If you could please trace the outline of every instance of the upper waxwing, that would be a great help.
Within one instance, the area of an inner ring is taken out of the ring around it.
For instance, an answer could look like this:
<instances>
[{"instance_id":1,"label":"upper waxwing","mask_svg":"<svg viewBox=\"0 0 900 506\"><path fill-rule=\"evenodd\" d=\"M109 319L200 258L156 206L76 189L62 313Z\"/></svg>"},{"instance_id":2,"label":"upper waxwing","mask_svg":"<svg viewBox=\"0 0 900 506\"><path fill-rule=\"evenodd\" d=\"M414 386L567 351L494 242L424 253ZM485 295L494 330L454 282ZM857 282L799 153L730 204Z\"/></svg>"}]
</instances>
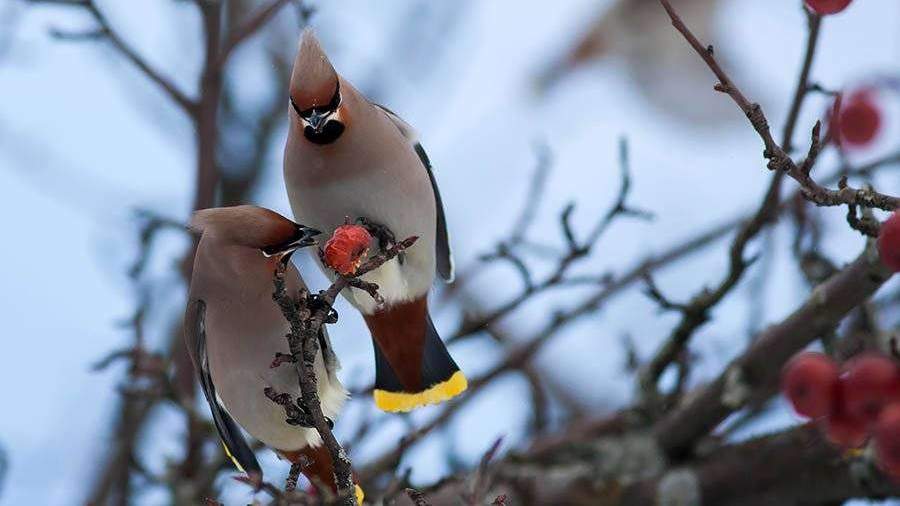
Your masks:
<instances>
[{"instance_id":1,"label":"upper waxwing","mask_svg":"<svg viewBox=\"0 0 900 506\"><path fill-rule=\"evenodd\" d=\"M285 336L291 328L272 297L274 274L279 262L289 263L285 273L286 293L291 294L306 287L296 268L288 262L295 249L313 245L317 230L295 223L271 210L245 205L202 210L194 214L190 228L201 235L195 258L185 319L186 344L225 450L240 470L261 477L262 472L254 454L243 437L239 426L283 457L295 463L304 459L313 463L303 470L304 474L334 488L333 469L330 456L315 428L289 425L283 408L263 394L267 386L298 399L300 392L296 369L290 366L270 367L277 353L290 353ZM314 366L323 413L332 421L349 395L336 376L339 365L324 327L320 335L320 348Z\"/></svg>"},{"instance_id":2,"label":"upper waxwing","mask_svg":"<svg viewBox=\"0 0 900 506\"><path fill-rule=\"evenodd\" d=\"M453 268L444 211L430 163L412 128L388 109L372 103L335 71L313 33L307 29L302 36L290 84L290 126L284 154L284 175L294 218L330 234L348 218L364 218L385 228L399 239L418 235L418 241L405 252L362 278L377 284L385 303L380 307L365 293L348 290L343 294L363 315L374 340L376 370L375 403L385 411L407 411L425 404L437 403L460 394L467 386L466 378L452 359L434 327L428 312L427 299L436 271L446 281L452 280Z\"/></svg>"},{"instance_id":3,"label":"upper waxwing","mask_svg":"<svg viewBox=\"0 0 900 506\"><path fill-rule=\"evenodd\" d=\"M723 122L740 120L741 116L731 104L714 93L697 93L697 89L709 89L712 83L708 68L672 26L670 18L658 0L613 0L612 4L601 11L590 23L584 32L562 57L551 63L538 78L538 87L542 92L572 73L593 63L614 58L618 59L630 76L630 80L648 101L657 106L660 111L695 124L715 125ZM715 29L717 17L722 11L723 0L678 0L672 2L679 14L702 43L715 45L719 40ZM730 62L718 54L719 62L728 67Z\"/></svg>"}]
</instances>

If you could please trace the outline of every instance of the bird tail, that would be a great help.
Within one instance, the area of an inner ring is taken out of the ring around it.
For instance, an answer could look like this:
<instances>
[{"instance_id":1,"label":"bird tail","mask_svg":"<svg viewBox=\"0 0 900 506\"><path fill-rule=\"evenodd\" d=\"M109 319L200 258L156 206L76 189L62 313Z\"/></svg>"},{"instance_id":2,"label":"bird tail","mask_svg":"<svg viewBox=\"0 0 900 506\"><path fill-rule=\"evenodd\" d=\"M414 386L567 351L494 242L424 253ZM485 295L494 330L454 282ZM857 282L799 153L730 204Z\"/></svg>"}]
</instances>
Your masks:
<instances>
[{"instance_id":1,"label":"bird tail","mask_svg":"<svg viewBox=\"0 0 900 506\"><path fill-rule=\"evenodd\" d=\"M436 404L450 399L462 393L467 387L467 379L450 355L434 326L427 310L426 296L411 302L399 304L365 317L373 338L376 366L376 376L374 396L377 407L388 412L404 412L429 404Z\"/></svg>"}]
</instances>

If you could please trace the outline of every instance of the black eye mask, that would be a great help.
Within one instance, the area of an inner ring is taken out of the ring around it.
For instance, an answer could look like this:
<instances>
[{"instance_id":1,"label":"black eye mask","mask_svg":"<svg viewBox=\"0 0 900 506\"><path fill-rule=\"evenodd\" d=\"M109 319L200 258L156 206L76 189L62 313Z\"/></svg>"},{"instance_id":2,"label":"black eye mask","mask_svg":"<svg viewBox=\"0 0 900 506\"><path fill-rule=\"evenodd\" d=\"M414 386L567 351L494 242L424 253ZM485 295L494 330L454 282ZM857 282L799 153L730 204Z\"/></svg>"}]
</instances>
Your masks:
<instances>
[{"instance_id":1,"label":"black eye mask","mask_svg":"<svg viewBox=\"0 0 900 506\"><path fill-rule=\"evenodd\" d=\"M321 145L329 144L337 140L345 130L345 125L337 119L331 119L341 104L340 86L338 81L334 93L328 104L300 110L293 98L289 96L292 107L298 115L304 127L303 133L305 138L314 144Z\"/></svg>"},{"instance_id":2,"label":"black eye mask","mask_svg":"<svg viewBox=\"0 0 900 506\"><path fill-rule=\"evenodd\" d=\"M296 225L296 230L294 235L288 240L283 243L262 248L261 249L264 256L269 257L281 254L291 253L297 249L314 245L316 241L314 237L320 234L320 231L312 228L301 225Z\"/></svg>"},{"instance_id":3,"label":"black eye mask","mask_svg":"<svg viewBox=\"0 0 900 506\"><path fill-rule=\"evenodd\" d=\"M333 96L327 104L320 106L316 106L301 110L291 96L288 96L292 107L301 119L307 124L315 122L315 118L326 118L335 113L341 104L341 98L339 82L338 81Z\"/></svg>"}]
</instances>

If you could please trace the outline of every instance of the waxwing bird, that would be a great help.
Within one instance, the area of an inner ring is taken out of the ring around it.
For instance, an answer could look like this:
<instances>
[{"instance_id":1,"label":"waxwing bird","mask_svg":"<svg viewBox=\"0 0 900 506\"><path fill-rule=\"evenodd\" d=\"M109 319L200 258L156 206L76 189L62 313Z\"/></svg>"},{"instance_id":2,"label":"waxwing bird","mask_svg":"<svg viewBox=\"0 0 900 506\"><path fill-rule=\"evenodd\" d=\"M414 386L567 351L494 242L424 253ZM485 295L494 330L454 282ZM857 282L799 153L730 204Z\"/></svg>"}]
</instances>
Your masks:
<instances>
[{"instance_id":1,"label":"waxwing bird","mask_svg":"<svg viewBox=\"0 0 900 506\"><path fill-rule=\"evenodd\" d=\"M297 462L304 458L313 464L304 469L305 475L335 488L330 456L315 429L288 425L282 407L272 402L263 392L268 387L297 399L300 393L296 369L290 366L270 367L276 353L290 353L285 337L291 328L272 298L274 273L279 262L288 262L293 251L313 244L318 231L295 223L272 211L253 205L201 210L193 216L190 228L201 235L196 254L185 320L186 343L216 428L228 454L241 471L261 477L262 472L254 454L242 436L240 427L285 458ZM349 395L336 376L339 365L324 327L319 335L320 349L314 365L323 412L332 421ZM295 267L289 264L285 274L287 294L306 287Z\"/></svg>"},{"instance_id":2,"label":"waxwing bird","mask_svg":"<svg viewBox=\"0 0 900 506\"><path fill-rule=\"evenodd\" d=\"M344 295L363 315L373 337L376 367L375 402L384 411L407 411L425 404L437 403L456 396L466 389L467 380L449 354L433 325L427 309L427 297L436 273L445 280L452 281L453 271L448 234L441 199L429 161L410 126L387 109L370 102L335 71L311 30L303 33L290 84L290 125L283 162L288 195L295 218L330 235L348 217L363 218L382 226L400 239L418 235L418 241L401 255L362 277L377 284L386 304L380 307L365 293L347 290Z\"/></svg>"},{"instance_id":3,"label":"waxwing bird","mask_svg":"<svg viewBox=\"0 0 900 506\"><path fill-rule=\"evenodd\" d=\"M740 113L735 113L733 105L712 94L697 94L695 90L709 88L710 82L708 69L672 26L668 16L658 0L613 0L610 5L598 13L572 45L538 75L537 84L539 92L544 92L575 72L598 62L617 60L630 77L630 81L647 101L656 106L659 111L694 124L718 125L724 122L741 120ZM717 45L716 19L725 3L721 0L679 0L673 4L702 43ZM716 56L728 68L731 63L725 54Z\"/></svg>"}]
</instances>

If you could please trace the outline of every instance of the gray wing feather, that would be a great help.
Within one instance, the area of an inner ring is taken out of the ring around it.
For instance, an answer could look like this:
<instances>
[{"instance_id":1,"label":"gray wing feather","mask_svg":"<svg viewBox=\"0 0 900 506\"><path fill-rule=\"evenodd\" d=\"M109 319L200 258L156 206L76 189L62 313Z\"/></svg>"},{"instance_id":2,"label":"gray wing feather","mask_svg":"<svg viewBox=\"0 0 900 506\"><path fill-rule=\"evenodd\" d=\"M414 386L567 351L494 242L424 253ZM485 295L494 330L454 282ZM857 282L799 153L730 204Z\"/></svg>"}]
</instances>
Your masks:
<instances>
[{"instance_id":1,"label":"gray wing feather","mask_svg":"<svg viewBox=\"0 0 900 506\"><path fill-rule=\"evenodd\" d=\"M189 341L196 345L194 352L202 389L210 408L215 426L223 443L226 452L238 469L249 475L255 474L262 479L262 471L254 453L242 435L241 430L219 401L216 392L210 373L206 345L205 310L206 306L204 300L197 300L195 313L188 330L191 334Z\"/></svg>"},{"instance_id":2,"label":"gray wing feather","mask_svg":"<svg viewBox=\"0 0 900 506\"><path fill-rule=\"evenodd\" d=\"M448 284L454 280L454 265L444 209L437 183L434 176L431 163L422 145L418 142L415 130L406 122L389 109L378 104L373 104L383 111L396 126L401 133L411 144L427 172L434 194L437 212L436 229L436 256L437 272Z\"/></svg>"},{"instance_id":3,"label":"gray wing feather","mask_svg":"<svg viewBox=\"0 0 900 506\"><path fill-rule=\"evenodd\" d=\"M331 342L327 332L324 326L321 326L319 333L320 353L322 354L325 367L330 379L336 379L336 371L340 370L340 364L331 344Z\"/></svg>"}]
</instances>

